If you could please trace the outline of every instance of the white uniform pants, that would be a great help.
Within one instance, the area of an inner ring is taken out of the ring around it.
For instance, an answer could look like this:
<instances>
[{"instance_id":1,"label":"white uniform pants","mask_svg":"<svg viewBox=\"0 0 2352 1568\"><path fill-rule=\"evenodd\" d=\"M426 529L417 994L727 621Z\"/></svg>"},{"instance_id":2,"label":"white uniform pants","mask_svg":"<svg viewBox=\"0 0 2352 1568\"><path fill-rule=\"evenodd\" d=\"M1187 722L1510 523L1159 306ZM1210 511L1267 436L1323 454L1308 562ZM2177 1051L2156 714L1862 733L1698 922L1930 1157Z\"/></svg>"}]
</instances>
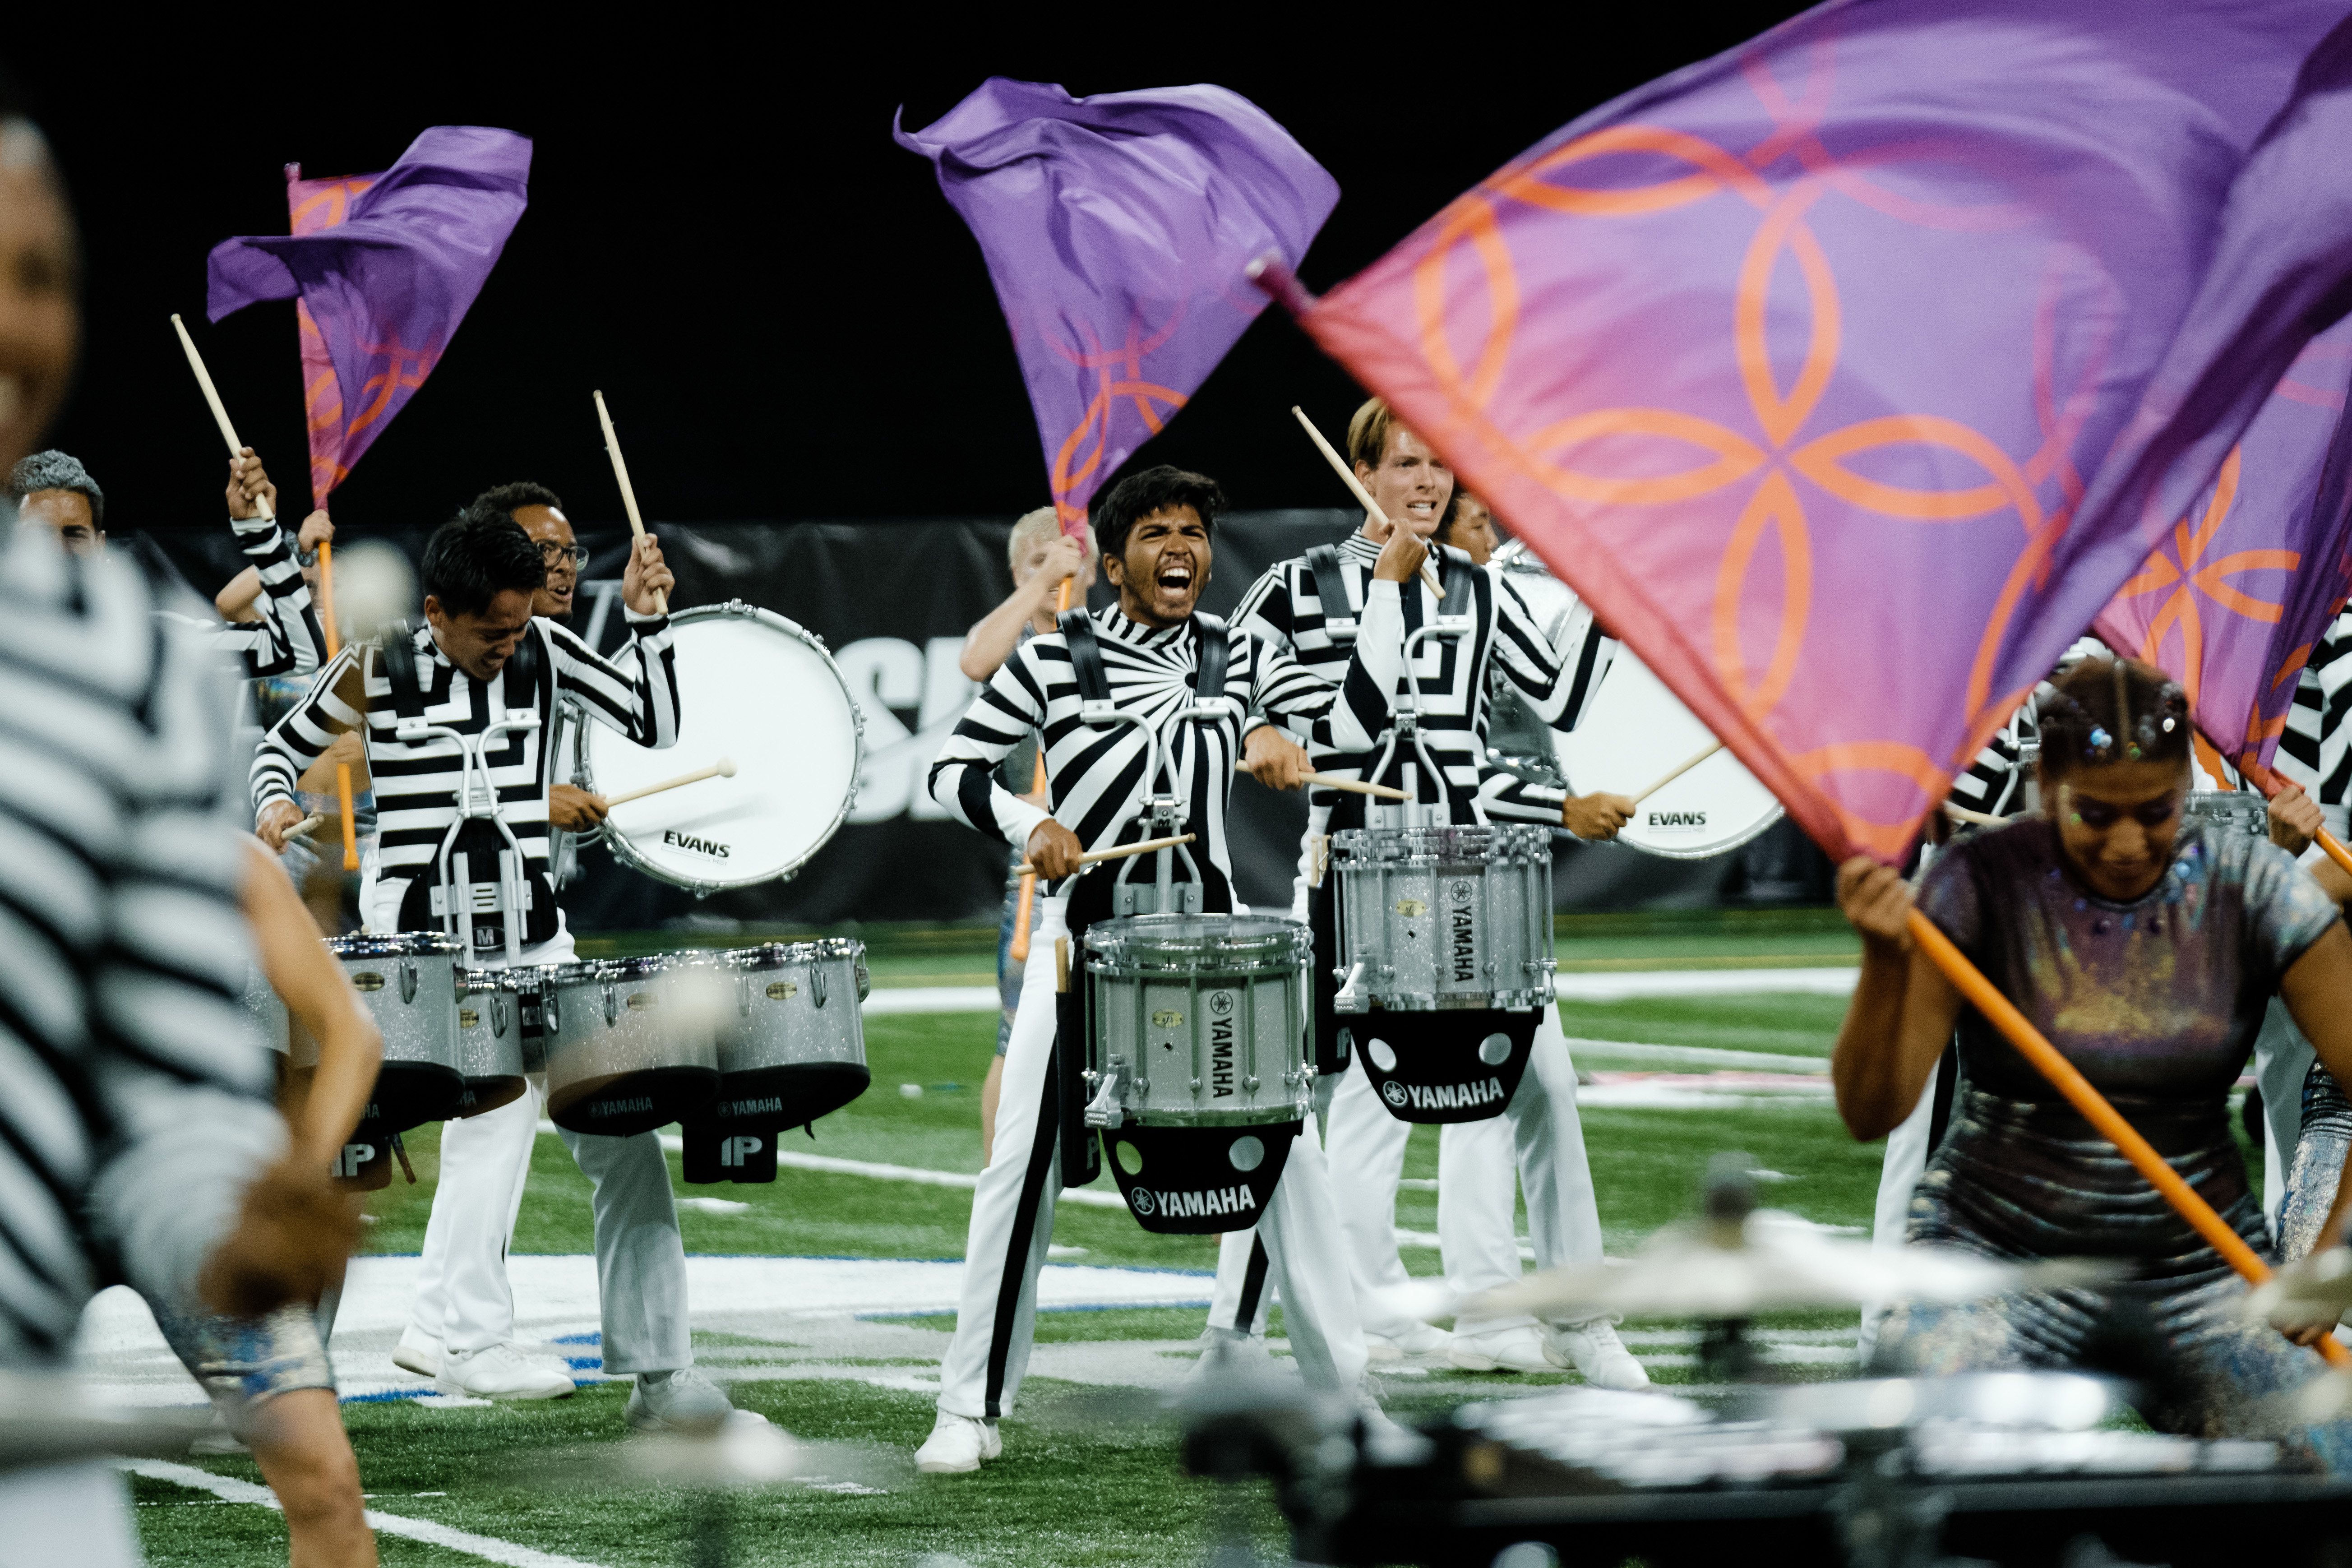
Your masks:
<instances>
[{"instance_id":1,"label":"white uniform pants","mask_svg":"<svg viewBox=\"0 0 2352 1568\"><path fill-rule=\"evenodd\" d=\"M47 1468L28 1468L0 1475L0 1568L56 1568L62 1563L78 1568L138 1568L143 1560L131 1521L125 1482L110 1462L97 1460Z\"/></svg>"},{"instance_id":2,"label":"white uniform pants","mask_svg":"<svg viewBox=\"0 0 2352 1568\"><path fill-rule=\"evenodd\" d=\"M971 1417L995 1418L1012 1410L1032 1349L1037 1279L1046 1258L1055 1200L1061 1186L1057 1120L1050 1068L1056 1021L1054 944L1066 934L1066 899L1043 900L1003 1072L992 1161L974 1191L958 1323L942 1369L940 1410ZM1256 1228L1286 1308L1286 1327L1295 1357L1311 1386L1353 1393L1368 1361L1331 1214L1330 1177L1311 1131L1295 1140L1286 1166Z\"/></svg>"},{"instance_id":3,"label":"white uniform pants","mask_svg":"<svg viewBox=\"0 0 2352 1568\"><path fill-rule=\"evenodd\" d=\"M1915 1110L1888 1135L1874 1213L1873 1248L1883 1251L1898 1250L1906 1244L1908 1213L1911 1200L1932 1152L1934 1109L1941 1074L1952 1069L1948 1061L1941 1061L1929 1075ZM1857 1345L1858 1363L1867 1367L1873 1355L1879 1327L1890 1303L1871 1302L1861 1312Z\"/></svg>"},{"instance_id":4,"label":"white uniform pants","mask_svg":"<svg viewBox=\"0 0 2352 1568\"><path fill-rule=\"evenodd\" d=\"M514 1337L514 1303L505 1263L534 1146L545 1090L544 1075L532 1075L527 1092L504 1108L443 1124L440 1170L423 1249L410 1332L458 1354L479 1352ZM615 1137L562 1131L560 1136L592 1184L604 1371L620 1375L679 1369L692 1364L684 1254L667 1163L655 1132ZM526 964L561 963L574 956L569 931L560 926L555 939L523 952ZM482 967L504 967L503 954L483 959Z\"/></svg>"}]
</instances>

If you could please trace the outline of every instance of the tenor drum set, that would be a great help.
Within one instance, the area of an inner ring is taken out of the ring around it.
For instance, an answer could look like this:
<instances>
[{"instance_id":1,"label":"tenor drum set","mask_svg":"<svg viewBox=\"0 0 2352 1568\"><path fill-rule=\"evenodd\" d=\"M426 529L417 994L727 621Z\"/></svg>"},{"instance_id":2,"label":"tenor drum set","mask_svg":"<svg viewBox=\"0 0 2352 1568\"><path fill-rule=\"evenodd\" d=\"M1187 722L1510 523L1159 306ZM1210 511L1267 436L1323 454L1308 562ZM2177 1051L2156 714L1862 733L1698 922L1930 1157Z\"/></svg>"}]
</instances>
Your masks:
<instances>
[{"instance_id":1,"label":"tenor drum set","mask_svg":"<svg viewBox=\"0 0 2352 1568\"><path fill-rule=\"evenodd\" d=\"M838 1110L868 1086L860 1006L869 989L863 943L838 939L719 951L694 950L541 965L471 966L460 934L453 929L326 939L383 1037L383 1068L340 1174L383 1165L385 1147L415 1126L493 1111L523 1096L530 1075L544 1074L549 1117L571 1133L626 1136L680 1122L686 1131L688 1181L773 1181L776 1135ZM614 858L653 877L705 894L795 875L839 828L855 796L864 718L820 638L774 613L735 602L676 614L673 658L683 718L676 743L656 752L572 715L573 783L617 797L728 755L727 771L614 805L601 833ZM257 975L247 986L247 1005L291 1074L316 1068L318 1047Z\"/></svg>"}]
</instances>

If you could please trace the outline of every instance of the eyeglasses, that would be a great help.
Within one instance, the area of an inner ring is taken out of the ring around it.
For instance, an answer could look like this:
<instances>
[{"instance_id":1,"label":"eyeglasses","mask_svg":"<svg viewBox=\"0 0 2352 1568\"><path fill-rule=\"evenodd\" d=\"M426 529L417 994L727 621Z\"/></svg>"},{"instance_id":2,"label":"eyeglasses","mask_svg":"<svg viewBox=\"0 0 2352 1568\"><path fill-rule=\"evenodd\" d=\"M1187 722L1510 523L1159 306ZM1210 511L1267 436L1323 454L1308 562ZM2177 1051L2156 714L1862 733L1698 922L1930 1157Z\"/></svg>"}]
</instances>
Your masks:
<instances>
[{"instance_id":1,"label":"eyeglasses","mask_svg":"<svg viewBox=\"0 0 2352 1568\"><path fill-rule=\"evenodd\" d=\"M537 546L543 562L550 567L561 566L567 559L576 571L584 567L591 554L587 547L579 545L564 546L549 542L541 542Z\"/></svg>"}]
</instances>

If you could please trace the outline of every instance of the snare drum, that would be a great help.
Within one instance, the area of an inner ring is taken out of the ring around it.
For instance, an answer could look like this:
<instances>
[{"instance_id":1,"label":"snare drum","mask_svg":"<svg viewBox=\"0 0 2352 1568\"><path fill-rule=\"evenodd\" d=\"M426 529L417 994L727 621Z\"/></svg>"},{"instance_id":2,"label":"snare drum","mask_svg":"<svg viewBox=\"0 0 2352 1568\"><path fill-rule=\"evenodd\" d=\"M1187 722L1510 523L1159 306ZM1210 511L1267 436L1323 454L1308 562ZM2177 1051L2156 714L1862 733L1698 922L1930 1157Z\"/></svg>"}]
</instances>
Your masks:
<instances>
[{"instance_id":1,"label":"snare drum","mask_svg":"<svg viewBox=\"0 0 2352 1568\"><path fill-rule=\"evenodd\" d=\"M550 1117L560 1126L576 1132L628 1135L653 1130L701 1109L715 1096L719 1083L715 1031L730 1001L726 976L714 953L683 952L558 965L540 971Z\"/></svg>"},{"instance_id":2,"label":"snare drum","mask_svg":"<svg viewBox=\"0 0 2352 1568\"><path fill-rule=\"evenodd\" d=\"M281 1058L290 1057L289 1016L282 1000L277 994L258 968L248 967L243 995L243 1002L267 1048Z\"/></svg>"},{"instance_id":3,"label":"snare drum","mask_svg":"<svg viewBox=\"0 0 2352 1568\"><path fill-rule=\"evenodd\" d=\"M502 1107L520 1097L525 1089L524 1009L516 987L539 972L467 969L460 973L457 1024L458 1065L466 1088L452 1119L461 1119Z\"/></svg>"},{"instance_id":4,"label":"snare drum","mask_svg":"<svg viewBox=\"0 0 2352 1568\"><path fill-rule=\"evenodd\" d=\"M325 944L370 1012L383 1037L383 1061L363 1123L372 1131L387 1136L457 1112L465 1090L457 1037L461 946L456 939L436 931L383 935L356 934L327 939ZM317 1045L296 1028L291 1062L296 1068L317 1065Z\"/></svg>"},{"instance_id":5,"label":"snare drum","mask_svg":"<svg viewBox=\"0 0 2352 1568\"><path fill-rule=\"evenodd\" d=\"M685 1125L685 1178L688 1183L773 1181L776 1135L784 1129L804 1126L858 1098L869 1085L859 1006L871 986L861 942L826 939L802 943L772 943L718 955L730 978L730 1004L721 1014L717 1038L720 1083L716 1101Z\"/></svg>"},{"instance_id":6,"label":"snare drum","mask_svg":"<svg viewBox=\"0 0 2352 1568\"><path fill-rule=\"evenodd\" d=\"M734 776L710 778L622 804L605 819L602 840L617 860L658 879L704 892L748 886L795 874L837 831L856 794L864 718L822 640L782 616L739 602L687 609L672 616L674 676L683 715L675 745L658 751L639 747L604 724L579 724L575 777L583 787L611 795L664 781L728 758L735 763Z\"/></svg>"},{"instance_id":7,"label":"snare drum","mask_svg":"<svg viewBox=\"0 0 2352 1568\"><path fill-rule=\"evenodd\" d=\"M1098 921L1086 929L1087 1123L1101 1130L1106 1155L1132 1214L1148 1231L1182 1234L1223 1232L1254 1226L1269 1200L1309 1109L1308 987L1312 939L1304 922L1256 915L1189 914L1133 917Z\"/></svg>"},{"instance_id":8,"label":"snare drum","mask_svg":"<svg viewBox=\"0 0 2352 1568\"><path fill-rule=\"evenodd\" d=\"M1506 1110L1525 1070L1542 1011L1553 999L1550 834L1533 826L1474 826L1345 829L1332 839L1339 991L1332 1003L1383 1102L1400 1120L1432 1122L1486 1120Z\"/></svg>"}]
</instances>

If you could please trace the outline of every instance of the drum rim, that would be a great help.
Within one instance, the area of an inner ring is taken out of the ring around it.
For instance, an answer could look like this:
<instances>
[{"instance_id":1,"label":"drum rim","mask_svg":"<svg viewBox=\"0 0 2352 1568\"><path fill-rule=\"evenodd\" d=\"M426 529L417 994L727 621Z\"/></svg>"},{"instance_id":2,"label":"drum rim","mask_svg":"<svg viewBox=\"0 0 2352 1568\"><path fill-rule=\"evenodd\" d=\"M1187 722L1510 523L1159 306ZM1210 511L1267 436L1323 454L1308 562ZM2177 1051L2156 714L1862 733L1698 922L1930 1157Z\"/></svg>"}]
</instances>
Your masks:
<instances>
[{"instance_id":1,"label":"drum rim","mask_svg":"<svg viewBox=\"0 0 2352 1568\"><path fill-rule=\"evenodd\" d=\"M822 637L784 616L738 598L719 604L695 606L670 615L671 628L702 620L739 618L767 622L809 647L832 675L849 707L853 723L850 786L829 824L798 859L777 870L742 878L716 879L688 878L656 863L635 847L614 819L609 816L599 830L600 839L617 861L667 884L705 893L745 888L793 878L837 835L856 800L863 762L864 712ZM581 786L593 793L594 784L585 726L581 726L575 756L575 773Z\"/></svg>"},{"instance_id":2,"label":"drum rim","mask_svg":"<svg viewBox=\"0 0 2352 1568\"><path fill-rule=\"evenodd\" d=\"M825 937L794 942L776 942L733 949L715 950L719 962L731 968L751 973L763 966L751 963L752 958L772 953L780 955L779 962L806 962L809 958L861 960L865 955L864 942L852 938Z\"/></svg>"},{"instance_id":3,"label":"drum rim","mask_svg":"<svg viewBox=\"0 0 2352 1568\"><path fill-rule=\"evenodd\" d=\"M1142 951L1190 954L1212 952L1239 959L1257 954L1282 958L1282 963L1268 966L1287 971L1291 959L1312 951L1312 931L1307 923L1291 918L1254 912L1244 915L1211 913L1128 916L1096 921L1088 926L1083 939L1088 952L1102 955L1107 962L1137 951L1135 940L1147 934L1134 929L1150 922L1221 919L1266 921L1268 929L1244 936L1203 934L1189 938L1160 939Z\"/></svg>"},{"instance_id":4,"label":"drum rim","mask_svg":"<svg viewBox=\"0 0 2352 1568\"><path fill-rule=\"evenodd\" d=\"M1680 860L1707 859L1730 853L1742 847L1787 816L1785 805L1776 802L1772 810L1737 837L1727 840L1717 842L1706 848L1679 849L1652 845L1629 837L1618 839L1629 849L1658 858Z\"/></svg>"},{"instance_id":5,"label":"drum rim","mask_svg":"<svg viewBox=\"0 0 2352 1568\"><path fill-rule=\"evenodd\" d=\"M541 966L545 984L562 985L655 978L676 970L720 967L717 952L708 949L684 949L653 953L583 960L565 964ZM657 963L660 966L648 968L632 967Z\"/></svg>"},{"instance_id":6,"label":"drum rim","mask_svg":"<svg viewBox=\"0 0 2352 1568\"><path fill-rule=\"evenodd\" d=\"M465 952L463 944L455 937L441 931L382 933L354 932L320 939L335 958L456 956Z\"/></svg>"}]
</instances>

